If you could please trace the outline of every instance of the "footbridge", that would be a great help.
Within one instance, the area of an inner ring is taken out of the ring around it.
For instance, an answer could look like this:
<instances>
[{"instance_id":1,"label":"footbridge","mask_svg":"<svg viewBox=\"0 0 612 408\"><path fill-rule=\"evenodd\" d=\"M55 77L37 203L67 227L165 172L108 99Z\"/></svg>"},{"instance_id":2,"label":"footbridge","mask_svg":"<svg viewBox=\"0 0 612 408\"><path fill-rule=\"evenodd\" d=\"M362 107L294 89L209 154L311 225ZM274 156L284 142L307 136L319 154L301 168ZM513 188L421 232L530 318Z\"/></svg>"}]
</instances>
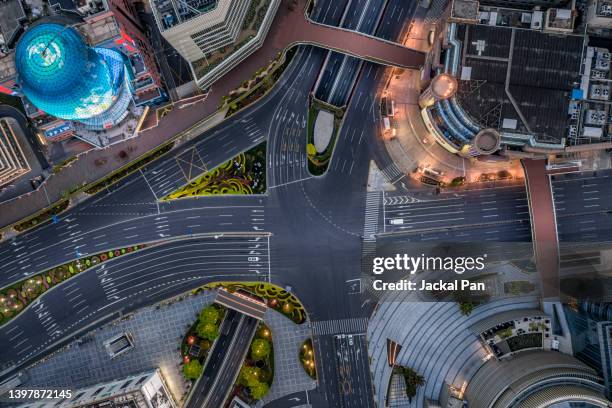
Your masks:
<instances>
[{"instance_id":1,"label":"footbridge","mask_svg":"<svg viewBox=\"0 0 612 408\"><path fill-rule=\"evenodd\" d=\"M523 159L522 163L525 173L531 222L534 252L536 267L541 279L543 300L548 301L558 300L559 296L559 246L553 197L550 176L546 168L546 159Z\"/></svg>"},{"instance_id":2,"label":"footbridge","mask_svg":"<svg viewBox=\"0 0 612 408\"><path fill-rule=\"evenodd\" d=\"M282 49L301 44L316 46L380 64L394 67L418 69L425 63L425 52L407 47L397 43L347 29L325 25L312 21L301 12L296 12L274 22L279 24L269 38L273 42L274 46Z\"/></svg>"}]
</instances>

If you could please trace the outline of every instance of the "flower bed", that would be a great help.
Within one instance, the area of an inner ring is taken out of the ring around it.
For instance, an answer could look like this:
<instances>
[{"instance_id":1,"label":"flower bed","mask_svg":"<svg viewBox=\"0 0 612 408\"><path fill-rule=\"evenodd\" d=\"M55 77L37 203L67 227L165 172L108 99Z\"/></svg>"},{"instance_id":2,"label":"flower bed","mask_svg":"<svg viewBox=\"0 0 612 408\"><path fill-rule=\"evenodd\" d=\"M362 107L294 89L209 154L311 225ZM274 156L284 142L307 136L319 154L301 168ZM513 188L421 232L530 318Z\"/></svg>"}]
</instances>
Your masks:
<instances>
[{"instance_id":1,"label":"flower bed","mask_svg":"<svg viewBox=\"0 0 612 408\"><path fill-rule=\"evenodd\" d=\"M30 303L52 287L87 269L107 260L142 249L146 245L137 245L87 256L47 270L41 273L15 283L1 290L0 291L0 326L16 316Z\"/></svg>"},{"instance_id":2,"label":"flower bed","mask_svg":"<svg viewBox=\"0 0 612 408\"><path fill-rule=\"evenodd\" d=\"M299 358L302 365L308 376L315 380L317 377L315 360L314 355L314 351L312 341L309 337L302 345L299 352Z\"/></svg>"},{"instance_id":3,"label":"flower bed","mask_svg":"<svg viewBox=\"0 0 612 408\"><path fill-rule=\"evenodd\" d=\"M183 373L186 379L194 381L199 377L203 369L204 363L215 340L219 335L219 328L225 314L225 308L217 303L203 308L193 325L190 326L182 340L180 348L183 366Z\"/></svg>"},{"instance_id":4,"label":"flower bed","mask_svg":"<svg viewBox=\"0 0 612 408\"><path fill-rule=\"evenodd\" d=\"M263 194L266 190L266 163L265 159L266 153L266 143L264 142L245 152L238 155L227 162L205 173L186 185L164 197L163 200L169 200L199 196L220 195L236 195Z\"/></svg>"},{"instance_id":5,"label":"flower bed","mask_svg":"<svg viewBox=\"0 0 612 408\"><path fill-rule=\"evenodd\" d=\"M306 310L296 296L278 286L272 284L260 282L215 282L203 286L201 289L213 289L219 287L223 287L232 292L239 290L244 290L264 299L269 307L283 314L297 324L303 324L306 320Z\"/></svg>"}]
</instances>

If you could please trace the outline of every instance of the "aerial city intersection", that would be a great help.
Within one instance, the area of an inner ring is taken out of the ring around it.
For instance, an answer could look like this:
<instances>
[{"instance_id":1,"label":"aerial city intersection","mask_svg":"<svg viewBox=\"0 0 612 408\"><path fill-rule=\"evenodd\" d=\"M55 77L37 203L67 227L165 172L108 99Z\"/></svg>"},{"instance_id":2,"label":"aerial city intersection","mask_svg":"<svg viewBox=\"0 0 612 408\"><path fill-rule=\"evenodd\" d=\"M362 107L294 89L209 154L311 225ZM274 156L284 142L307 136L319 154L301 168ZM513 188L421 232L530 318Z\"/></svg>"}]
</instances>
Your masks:
<instances>
[{"instance_id":1,"label":"aerial city intersection","mask_svg":"<svg viewBox=\"0 0 612 408\"><path fill-rule=\"evenodd\" d=\"M612 109L610 64L612 45L612 2L604 0L3 0L0 4L0 406L29 408L372 407L576 408L612 406L612 284Z\"/></svg>"}]
</instances>

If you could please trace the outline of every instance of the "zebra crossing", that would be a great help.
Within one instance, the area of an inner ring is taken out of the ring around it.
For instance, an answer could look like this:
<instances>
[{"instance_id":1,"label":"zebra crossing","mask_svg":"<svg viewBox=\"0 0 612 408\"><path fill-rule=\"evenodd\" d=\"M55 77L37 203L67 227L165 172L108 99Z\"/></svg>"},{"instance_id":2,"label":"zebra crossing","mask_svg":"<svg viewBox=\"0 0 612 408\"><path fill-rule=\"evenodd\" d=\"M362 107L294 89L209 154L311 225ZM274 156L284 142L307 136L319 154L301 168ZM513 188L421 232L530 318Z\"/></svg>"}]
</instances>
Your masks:
<instances>
[{"instance_id":1,"label":"zebra crossing","mask_svg":"<svg viewBox=\"0 0 612 408\"><path fill-rule=\"evenodd\" d=\"M366 318L351 318L347 319L341 319L322 321L316 321L312 323L313 335L318 336L341 334L362 334L366 332L368 319Z\"/></svg>"},{"instance_id":2,"label":"zebra crossing","mask_svg":"<svg viewBox=\"0 0 612 408\"><path fill-rule=\"evenodd\" d=\"M380 205L381 203L381 192L371 191L367 192L366 199L365 219L364 224L363 237L364 241L374 241L378 229Z\"/></svg>"},{"instance_id":3,"label":"zebra crossing","mask_svg":"<svg viewBox=\"0 0 612 408\"><path fill-rule=\"evenodd\" d=\"M399 169L395 163L392 163L383 169L381 171L386 179L389 183L394 183L396 182L405 176L405 174Z\"/></svg>"}]
</instances>

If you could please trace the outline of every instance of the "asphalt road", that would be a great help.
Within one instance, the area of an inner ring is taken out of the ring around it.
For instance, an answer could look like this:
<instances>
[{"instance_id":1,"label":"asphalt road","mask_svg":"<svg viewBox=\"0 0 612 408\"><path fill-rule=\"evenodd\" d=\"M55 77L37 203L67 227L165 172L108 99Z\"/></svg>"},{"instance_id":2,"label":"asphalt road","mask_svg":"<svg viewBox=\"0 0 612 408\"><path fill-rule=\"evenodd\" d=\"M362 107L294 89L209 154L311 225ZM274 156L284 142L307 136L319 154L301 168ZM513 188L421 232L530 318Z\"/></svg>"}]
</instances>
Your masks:
<instances>
[{"instance_id":1,"label":"asphalt road","mask_svg":"<svg viewBox=\"0 0 612 408\"><path fill-rule=\"evenodd\" d=\"M211 388L231 347L232 342L237 336L238 327L242 323L244 315L232 309L228 309L225 316L222 324L220 327L220 335L216 340L210 353L206 360L205 366L201 375L196 384L195 389L191 391L191 395L186 405L186 408L201 408L204 404L209 394Z\"/></svg>"},{"instance_id":2,"label":"asphalt road","mask_svg":"<svg viewBox=\"0 0 612 408\"><path fill-rule=\"evenodd\" d=\"M216 341L211 354L207 359L203 372L186 406L188 408L215 408L223 406L226 397L231 390L245 357L258 324L258 320L233 310L229 308L220 331L222 332Z\"/></svg>"},{"instance_id":3,"label":"asphalt road","mask_svg":"<svg viewBox=\"0 0 612 408\"><path fill-rule=\"evenodd\" d=\"M315 90L315 96L319 99L337 106L345 106L348 102L349 96L358 76L358 72L362 65L362 60L335 52L329 52ZM382 0L353 0L346 8L341 19L341 27L368 34L373 34L380 19L386 2Z\"/></svg>"},{"instance_id":4,"label":"asphalt road","mask_svg":"<svg viewBox=\"0 0 612 408\"><path fill-rule=\"evenodd\" d=\"M116 259L93 268L48 292L18 317L0 328L0 371L11 365L20 366L26 364L60 339L88 327L109 314L124 314L182 293L209 282L226 280L267 281L269 277L268 236L194 238L154 246Z\"/></svg>"},{"instance_id":5,"label":"asphalt road","mask_svg":"<svg viewBox=\"0 0 612 408\"><path fill-rule=\"evenodd\" d=\"M0 245L0 286L75 258L79 254L91 254L111 248L153 240L209 234L218 236L164 244L92 269L51 291L14 321L0 328L0 363L3 367L20 366L41 356L58 340L70 336L109 315L125 313L210 281L222 279L269 279L275 284L292 286L315 321L367 316L361 296L352 296L351 281L360 277L367 176L370 159L375 159L382 169L390 165L380 141L376 97L384 80L384 69L370 63L364 63L346 115L330 167L324 177L311 177L306 170L304 157L306 100L321 67L325 51L302 46L274 90L261 101L213 129L203 133L122 182L65 213L57 224L47 224ZM502 188L437 197L431 202L419 202L403 208L399 205L379 206L384 221L376 232L393 232L383 240L413 241L487 240L503 249L503 242L530 242L526 213L524 188ZM268 144L268 193L261 196L209 197L160 203L156 200L200 173L265 140ZM575 229L583 220L594 219L603 232L594 239L611 239L612 225L606 223L612 189L605 174L554 183L560 236L573 239L575 233L593 234ZM366 398L364 378L353 395L343 396L334 382L323 383L328 398ZM385 35L398 35L402 28L393 22L398 11L385 13L380 26ZM560 194L581 195L582 207L564 208ZM407 228L388 227L386 212L403 219ZM229 238L229 232L270 233L269 237ZM327 2L320 18L338 18L334 2ZM253 250L263 250L260 259L251 262L243 257ZM587 189L596 189L601 200L588 200ZM322 359L323 372L338 362ZM424 230L420 225L446 228ZM143 255L155 260L148 266ZM227 258L228 251L240 259Z\"/></svg>"},{"instance_id":6,"label":"asphalt road","mask_svg":"<svg viewBox=\"0 0 612 408\"><path fill-rule=\"evenodd\" d=\"M319 357L317 361L317 370L319 378L319 383L325 385L324 397L329 407L374 407L374 403L371 390L371 382L365 334L358 335L316 336L314 342L315 349ZM323 361L327 363L321 365Z\"/></svg>"},{"instance_id":7,"label":"asphalt road","mask_svg":"<svg viewBox=\"0 0 612 408\"><path fill-rule=\"evenodd\" d=\"M222 364L221 369L217 374L217 380L209 391L209 396L205 404L201 405L202 408L216 408L222 406L236 379L256 330L258 322L257 319L244 315L242 315L240 324L238 328L233 342L224 357L223 366Z\"/></svg>"}]
</instances>

